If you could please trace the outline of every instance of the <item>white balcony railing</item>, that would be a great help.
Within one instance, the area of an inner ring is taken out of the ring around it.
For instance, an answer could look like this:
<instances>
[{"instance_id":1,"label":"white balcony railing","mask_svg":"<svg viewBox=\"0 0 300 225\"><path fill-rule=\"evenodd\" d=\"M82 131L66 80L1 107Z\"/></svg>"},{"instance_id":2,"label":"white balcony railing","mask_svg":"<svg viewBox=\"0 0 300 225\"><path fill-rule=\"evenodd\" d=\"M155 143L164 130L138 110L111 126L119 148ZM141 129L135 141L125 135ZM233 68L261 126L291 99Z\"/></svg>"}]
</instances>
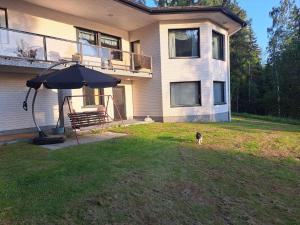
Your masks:
<instances>
[{"instance_id":1,"label":"white balcony railing","mask_svg":"<svg viewBox=\"0 0 300 225\"><path fill-rule=\"evenodd\" d=\"M97 46L95 45L89 45L74 41L43 35L22 31L4 28L0 28L0 57L9 58L15 58L33 61L58 62L65 60L77 60L86 65L95 67L99 67L103 69L120 70L128 71L136 73L141 72L152 73L152 57L125 51Z\"/></svg>"}]
</instances>

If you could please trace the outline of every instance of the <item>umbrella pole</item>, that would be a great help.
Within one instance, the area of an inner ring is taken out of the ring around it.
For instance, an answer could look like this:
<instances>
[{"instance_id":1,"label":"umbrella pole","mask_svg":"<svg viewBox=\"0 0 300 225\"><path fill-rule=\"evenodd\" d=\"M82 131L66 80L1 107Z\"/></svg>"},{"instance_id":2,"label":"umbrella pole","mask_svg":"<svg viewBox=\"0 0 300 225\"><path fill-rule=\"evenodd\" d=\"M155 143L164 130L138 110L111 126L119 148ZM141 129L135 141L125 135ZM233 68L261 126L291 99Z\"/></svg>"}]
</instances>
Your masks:
<instances>
[{"instance_id":1,"label":"umbrella pole","mask_svg":"<svg viewBox=\"0 0 300 225\"><path fill-rule=\"evenodd\" d=\"M32 103L32 115L34 123L38 131L39 135L39 137L46 137L47 135L43 132L39 126L36 121L35 112L35 104L36 98L38 91L36 88L35 90Z\"/></svg>"}]
</instances>

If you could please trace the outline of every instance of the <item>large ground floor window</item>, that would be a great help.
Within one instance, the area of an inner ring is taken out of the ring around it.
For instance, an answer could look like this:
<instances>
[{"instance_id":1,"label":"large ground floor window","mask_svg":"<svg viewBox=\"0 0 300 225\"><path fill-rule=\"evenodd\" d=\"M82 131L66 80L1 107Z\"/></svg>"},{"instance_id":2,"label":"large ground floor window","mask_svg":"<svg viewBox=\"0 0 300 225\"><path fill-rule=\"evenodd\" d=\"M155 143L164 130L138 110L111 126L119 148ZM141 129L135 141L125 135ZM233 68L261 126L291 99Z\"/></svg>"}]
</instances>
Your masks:
<instances>
[{"instance_id":1,"label":"large ground floor window","mask_svg":"<svg viewBox=\"0 0 300 225\"><path fill-rule=\"evenodd\" d=\"M171 106L172 107L185 107L200 106L201 104L201 82L199 81L195 81L191 82L174 82L170 83Z\"/></svg>"},{"instance_id":2,"label":"large ground floor window","mask_svg":"<svg viewBox=\"0 0 300 225\"><path fill-rule=\"evenodd\" d=\"M226 104L225 91L225 82L218 81L214 81L213 85L214 97L214 104L217 105Z\"/></svg>"},{"instance_id":3,"label":"large ground floor window","mask_svg":"<svg viewBox=\"0 0 300 225\"><path fill-rule=\"evenodd\" d=\"M84 88L83 86L83 91L84 99L83 97L84 102L84 106L95 106L104 105L104 96L98 96L100 95L104 95L104 90L103 88L97 89L93 89L85 86Z\"/></svg>"}]
</instances>

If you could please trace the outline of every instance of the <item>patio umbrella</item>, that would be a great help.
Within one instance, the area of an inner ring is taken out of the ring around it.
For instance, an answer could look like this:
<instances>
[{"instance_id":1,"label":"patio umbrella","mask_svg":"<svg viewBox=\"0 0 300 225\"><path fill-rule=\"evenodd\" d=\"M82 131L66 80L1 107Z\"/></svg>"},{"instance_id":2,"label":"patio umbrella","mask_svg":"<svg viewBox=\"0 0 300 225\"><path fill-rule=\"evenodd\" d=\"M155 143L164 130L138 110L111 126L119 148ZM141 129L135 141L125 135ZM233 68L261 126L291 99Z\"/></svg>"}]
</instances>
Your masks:
<instances>
[{"instance_id":1,"label":"patio umbrella","mask_svg":"<svg viewBox=\"0 0 300 225\"><path fill-rule=\"evenodd\" d=\"M35 89L32 104L32 115L34 123L39 133L39 137L41 138L48 137L41 129L38 125L35 118L35 114L34 110L35 102L38 90L42 85L49 89L77 89L87 86L91 88L100 88L115 87L122 81L119 79L111 76L98 71L93 70L81 65L74 61L70 61L68 62L61 62L54 65L45 70L38 76L26 82L26 85L30 88L23 103L23 109L28 111L27 102L31 89ZM68 63L76 63L76 64L64 69L57 71L44 74L49 71L59 65L66 64Z\"/></svg>"},{"instance_id":2,"label":"patio umbrella","mask_svg":"<svg viewBox=\"0 0 300 225\"><path fill-rule=\"evenodd\" d=\"M104 88L117 86L121 81L120 79L111 76L95 70L90 69L78 64L76 64L67 68L57 71L42 75L27 81L26 85L31 88L38 89L43 85L49 89L78 89L84 87L82 86L87 86L91 88Z\"/></svg>"}]
</instances>

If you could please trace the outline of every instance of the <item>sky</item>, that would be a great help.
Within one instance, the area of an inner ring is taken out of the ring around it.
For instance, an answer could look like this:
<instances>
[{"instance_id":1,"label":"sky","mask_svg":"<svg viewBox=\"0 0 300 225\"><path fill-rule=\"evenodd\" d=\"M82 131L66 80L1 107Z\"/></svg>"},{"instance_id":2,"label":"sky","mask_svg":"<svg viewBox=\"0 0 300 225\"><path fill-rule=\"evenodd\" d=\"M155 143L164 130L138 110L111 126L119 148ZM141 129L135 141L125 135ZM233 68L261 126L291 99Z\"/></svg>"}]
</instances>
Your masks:
<instances>
[{"instance_id":1,"label":"sky","mask_svg":"<svg viewBox=\"0 0 300 225\"><path fill-rule=\"evenodd\" d=\"M280 0L238 0L239 3L241 7L247 11L247 13L248 17L252 19L252 23L253 29L256 35L258 43L262 51L262 56L263 60L265 60L267 56L266 47L267 49L268 41L267 28L271 26L272 24L272 20L269 16L269 12L271 11L273 6L279 6L279 4ZM300 7L300 0L296 0L296 4Z\"/></svg>"},{"instance_id":2,"label":"sky","mask_svg":"<svg viewBox=\"0 0 300 225\"><path fill-rule=\"evenodd\" d=\"M253 29L256 35L258 43L262 51L262 57L265 61L267 57L267 53L266 49L268 44L268 41L267 28L271 26L272 25L272 21L270 17L269 18L269 13L272 9L272 7L277 6L275 7L279 6L279 4L280 0L238 0L240 6L247 11L247 13L248 17L252 19L252 23ZM148 0L149 7L150 6L151 6L153 1L152 0ZM300 7L300 0L296 0L296 4Z\"/></svg>"}]
</instances>

